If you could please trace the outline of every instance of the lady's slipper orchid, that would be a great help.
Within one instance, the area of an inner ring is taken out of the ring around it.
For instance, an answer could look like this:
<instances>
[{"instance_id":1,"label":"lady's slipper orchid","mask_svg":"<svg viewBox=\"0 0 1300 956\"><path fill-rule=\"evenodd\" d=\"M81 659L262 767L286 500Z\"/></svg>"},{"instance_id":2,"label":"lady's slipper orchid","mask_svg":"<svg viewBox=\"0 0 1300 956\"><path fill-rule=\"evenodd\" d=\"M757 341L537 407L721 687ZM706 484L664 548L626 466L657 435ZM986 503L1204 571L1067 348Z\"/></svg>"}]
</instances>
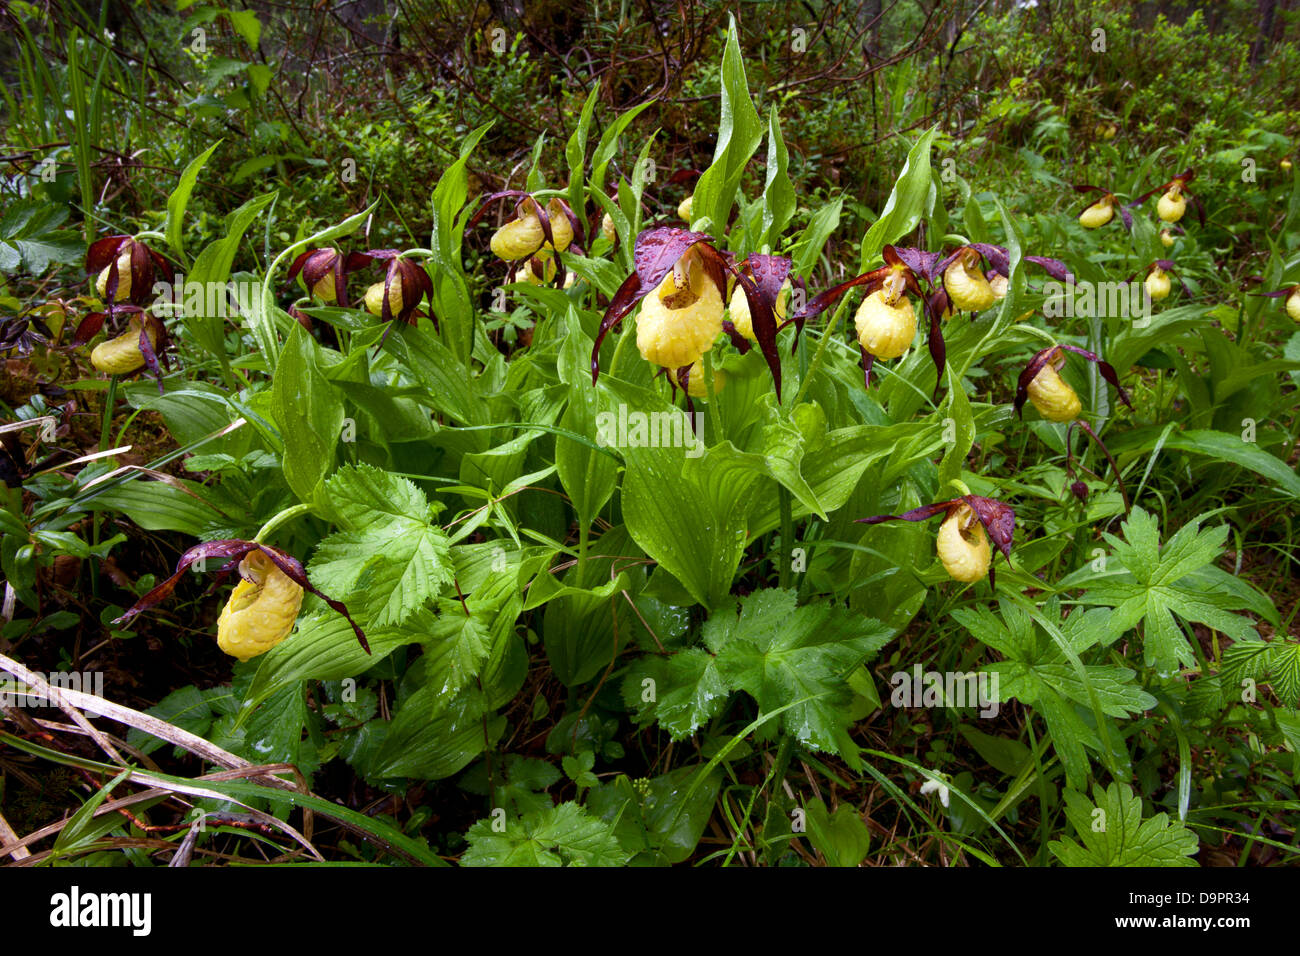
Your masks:
<instances>
[{"instance_id":1,"label":"lady's slipper orchid","mask_svg":"<svg viewBox=\"0 0 1300 956\"><path fill-rule=\"evenodd\" d=\"M218 620L218 647L243 662L266 652L281 642L292 630L302 603L303 588L287 575L260 549L248 553L239 563L240 578Z\"/></svg>"},{"instance_id":2,"label":"lady's slipper orchid","mask_svg":"<svg viewBox=\"0 0 1300 956\"><path fill-rule=\"evenodd\" d=\"M370 648L362 630L351 617L344 603L328 598L311 584L301 563L287 553L268 545L236 539L225 539L201 543L183 552L173 574L150 591L113 623L123 625L139 614L166 599L193 563L211 558L225 561L217 572L214 587L238 569L241 578L220 617L218 624L218 642L222 650L243 661L267 651L284 639L292 629L305 590L319 597L333 610L343 615L351 625L361 647L369 654Z\"/></svg>"},{"instance_id":3,"label":"lady's slipper orchid","mask_svg":"<svg viewBox=\"0 0 1300 956\"><path fill-rule=\"evenodd\" d=\"M688 196L680 202L677 208L677 216L689 225L691 220L693 201L693 194Z\"/></svg>"},{"instance_id":4,"label":"lady's slipper orchid","mask_svg":"<svg viewBox=\"0 0 1300 956\"><path fill-rule=\"evenodd\" d=\"M877 358L892 359L901 356L911 345L916 329L915 313L908 293L924 297L917 278L929 276L937 254L914 248L886 245L882 251L885 264L819 293L793 321L801 322L814 317L834 305L845 292L857 286L865 286L868 293L855 313L855 327L864 370L865 385L869 388L871 370ZM932 341L931 354L941 375L943 352L936 352ZM931 324L932 334L937 325L937 317Z\"/></svg>"},{"instance_id":5,"label":"lady's slipper orchid","mask_svg":"<svg viewBox=\"0 0 1300 956\"><path fill-rule=\"evenodd\" d=\"M1127 393L1120 384L1114 368L1094 353L1069 345L1056 345L1036 353L1019 377L1015 402L1016 414L1021 415L1026 399L1030 400L1045 419L1058 422L1074 421L1081 410L1081 404L1073 389L1055 373L1064 365L1066 351L1079 355L1096 364L1103 378L1115 388L1124 404L1132 408ZM1039 397L1035 400L1035 391Z\"/></svg>"},{"instance_id":6,"label":"lady's slipper orchid","mask_svg":"<svg viewBox=\"0 0 1300 956\"><path fill-rule=\"evenodd\" d=\"M1162 245L1166 248L1171 248L1175 243L1176 239L1171 229L1167 228L1161 230L1159 235Z\"/></svg>"},{"instance_id":7,"label":"lady's slipper orchid","mask_svg":"<svg viewBox=\"0 0 1300 956\"><path fill-rule=\"evenodd\" d=\"M148 313L138 313L129 319L127 330L115 338L106 341L93 348L90 358L91 363L97 370L113 375L128 374L146 366L146 361L141 340L145 340L151 350L156 350L161 323Z\"/></svg>"},{"instance_id":8,"label":"lady's slipper orchid","mask_svg":"<svg viewBox=\"0 0 1300 956\"><path fill-rule=\"evenodd\" d=\"M426 269L416 260L402 256L397 250L379 249L349 255L349 262L355 261L360 265L373 261L387 262L384 280L368 287L364 297L364 305L367 311L389 323L394 320L409 322L425 296L432 297L432 282Z\"/></svg>"},{"instance_id":9,"label":"lady's slipper orchid","mask_svg":"<svg viewBox=\"0 0 1300 956\"><path fill-rule=\"evenodd\" d=\"M1117 390L1118 398L1132 410L1128 394L1120 384L1114 368L1095 354L1075 346L1058 345L1042 350L1034 355L1019 377L1014 405L1017 415L1022 415L1026 399L1033 405L1045 420L1068 424L1066 440L1067 452L1067 475L1073 475L1070 430L1080 427L1097 445L1111 464L1127 509L1129 501L1118 465L1100 438L1087 422L1079 417L1082 409L1081 401L1074 390L1058 373L1065 363L1065 351L1077 354L1096 364L1101 376Z\"/></svg>"},{"instance_id":10,"label":"lady's slipper orchid","mask_svg":"<svg viewBox=\"0 0 1300 956\"><path fill-rule=\"evenodd\" d=\"M695 244L686 250L650 296L645 297L636 319L638 348L644 359L669 370L691 365L700 360L721 332L723 308L720 288L706 273L704 255Z\"/></svg>"},{"instance_id":11,"label":"lady's slipper orchid","mask_svg":"<svg viewBox=\"0 0 1300 956\"><path fill-rule=\"evenodd\" d=\"M605 213L602 219L601 226L602 233L611 245L617 242L617 233L615 224L610 214Z\"/></svg>"},{"instance_id":12,"label":"lady's slipper orchid","mask_svg":"<svg viewBox=\"0 0 1300 956\"><path fill-rule=\"evenodd\" d=\"M169 283L174 282L174 273L170 264L160 255L141 242L128 235L114 235L99 239L88 247L85 270L96 275L95 285L98 296L110 306L125 302L142 305L154 295L153 289L156 271L164 275Z\"/></svg>"},{"instance_id":13,"label":"lady's slipper orchid","mask_svg":"<svg viewBox=\"0 0 1300 956\"><path fill-rule=\"evenodd\" d=\"M945 515L936 540L937 555L949 576L964 583L972 583L988 573L991 586L995 585L995 573L991 558L990 539L1010 564L1012 542L1014 534L1015 512L1009 505L995 499L973 495L965 495L958 498L917 508L900 515L880 515L856 520L869 525L894 520L915 522L927 520L939 514Z\"/></svg>"},{"instance_id":14,"label":"lady's slipper orchid","mask_svg":"<svg viewBox=\"0 0 1300 956\"><path fill-rule=\"evenodd\" d=\"M346 288L346 274L366 264L367 260L364 254L345 255L335 248L326 247L306 251L297 257L288 271L287 278L291 281L301 272L305 284L310 294L325 304L349 307Z\"/></svg>"},{"instance_id":15,"label":"lady's slipper orchid","mask_svg":"<svg viewBox=\"0 0 1300 956\"><path fill-rule=\"evenodd\" d=\"M728 319L736 333L753 343L757 343L758 339L753 326L753 321L750 311L747 293L740 283L736 282L728 306ZM773 308L773 313L779 327L788 317L789 296L792 290L791 281L787 278L780 287ZM747 259L740 267L743 271L749 264Z\"/></svg>"},{"instance_id":16,"label":"lady's slipper orchid","mask_svg":"<svg viewBox=\"0 0 1300 956\"><path fill-rule=\"evenodd\" d=\"M1150 266L1144 285L1146 292L1154 302L1167 298L1170 293L1172 285L1167 269L1173 264L1168 260L1158 260Z\"/></svg>"},{"instance_id":17,"label":"lady's slipper orchid","mask_svg":"<svg viewBox=\"0 0 1300 956\"><path fill-rule=\"evenodd\" d=\"M967 245L945 260L946 264L935 267L942 270L943 284L954 310L975 313L988 309L997 299L982 266L982 254L975 248Z\"/></svg>"},{"instance_id":18,"label":"lady's slipper orchid","mask_svg":"<svg viewBox=\"0 0 1300 956\"><path fill-rule=\"evenodd\" d=\"M774 256L750 256L741 270L737 270L707 235L671 227L657 227L642 232L637 238L633 255L634 271L616 291L602 320L592 352L593 385L599 376L599 350L606 334L641 302L637 323L637 347L646 360L664 368L678 370L696 364L728 324L723 318L723 295L727 287L726 273L732 272L748 298L754 331L780 396L780 364L776 349L777 326L773 311L778 292L789 273L789 260ZM737 333L732 339L747 348L747 341Z\"/></svg>"},{"instance_id":19,"label":"lady's slipper orchid","mask_svg":"<svg viewBox=\"0 0 1300 956\"><path fill-rule=\"evenodd\" d=\"M1188 199L1195 205L1201 225L1205 223L1204 209L1198 198L1186 190L1186 184L1195 178L1195 169L1188 168L1160 186L1141 195L1129 205L1138 206L1157 193L1161 194L1157 207L1157 216L1166 223L1176 223L1184 217Z\"/></svg>"},{"instance_id":20,"label":"lady's slipper orchid","mask_svg":"<svg viewBox=\"0 0 1300 956\"><path fill-rule=\"evenodd\" d=\"M1095 229L1106 225L1112 220L1117 209L1127 230L1132 228L1132 215L1128 208L1121 204L1117 197L1109 191L1098 186L1086 184L1078 184L1073 187L1076 192L1085 193L1101 193L1100 197L1087 206L1079 215L1078 221L1084 228Z\"/></svg>"},{"instance_id":21,"label":"lady's slipper orchid","mask_svg":"<svg viewBox=\"0 0 1300 956\"><path fill-rule=\"evenodd\" d=\"M100 333L106 322L112 325L124 314L129 316L126 328L92 350L91 363L97 370L116 375L128 374L143 367L147 368L157 382L160 394L164 391L162 373L165 363L161 346L166 344L166 331L162 321L135 305L110 306L110 311L89 313L78 325L73 336L73 345L84 345Z\"/></svg>"},{"instance_id":22,"label":"lady's slipper orchid","mask_svg":"<svg viewBox=\"0 0 1300 956\"><path fill-rule=\"evenodd\" d=\"M1258 293L1260 295L1270 298L1280 298L1285 297L1285 310L1288 316L1300 324L1300 284L1294 285L1272 292Z\"/></svg>"}]
</instances>

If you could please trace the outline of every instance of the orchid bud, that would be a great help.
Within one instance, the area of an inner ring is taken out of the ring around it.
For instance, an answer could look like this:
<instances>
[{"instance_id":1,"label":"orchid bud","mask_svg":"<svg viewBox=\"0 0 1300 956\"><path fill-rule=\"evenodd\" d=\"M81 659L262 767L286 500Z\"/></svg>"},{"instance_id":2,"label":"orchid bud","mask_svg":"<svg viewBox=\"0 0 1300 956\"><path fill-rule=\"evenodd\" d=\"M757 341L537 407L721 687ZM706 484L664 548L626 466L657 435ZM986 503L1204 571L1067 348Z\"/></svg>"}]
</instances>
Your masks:
<instances>
[{"instance_id":1,"label":"orchid bud","mask_svg":"<svg viewBox=\"0 0 1300 956\"><path fill-rule=\"evenodd\" d=\"M1162 229L1159 235L1162 243L1165 248L1171 248L1175 243L1175 238L1171 231L1167 229Z\"/></svg>"},{"instance_id":2,"label":"orchid bud","mask_svg":"<svg viewBox=\"0 0 1300 956\"><path fill-rule=\"evenodd\" d=\"M261 550L249 552L238 564L241 576L218 620L218 645L222 651L243 661L267 652L286 638L293 628L303 599L303 588L293 581Z\"/></svg>"},{"instance_id":3,"label":"orchid bud","mask_svg":"<svg viewBox=\"0 0 1300 956\"><path fill-rule=\"evenodd\" d=\"M688 223L691 221L693 195L691 195L682 200L677 209L678 217Z\"/></svg>"},{"instance_id":4,"label":"orchid bud","mask_svg":"<svg viewBox=\"0 0 1300 956\"><path fill-rule=\"evenodd\" d=\"M991 557L991 549L985 529L973 510L964 504L952 510L941 525L937 536L936 547L938 556L949 576L964 583L973 583L988 573Z\"/></svg>"},{"instance_id":5,"label":"orchid bud","mask_svg":"<svg viewBox=\"0 0 1300 956\"><path fill-rule=\"evenodd\" d=\"M608 241L612 244L617 241L617 234L614 222L610 215L607 213L603 216L601 225L602 233Z\"/></svg>"},{"instance_id":6,"label":"orchid bud","mask_svg":"<svg viewBox=\"0 0 1300 956\"><path fill-rule=\"evenodd\" d=\"M977 250L966 248L944 270L943 283L954 308L960 311L980 312L992 305L995 300L995 294L981 266L981 256Z\"/></svg>"},{"instance_id":7,"label":"orchid bud","mask_svg":"<svg viewBox=\"0 0 1300 956\"><path fill-rule=\"evenodd\" d=\"M1282 172L1290 172L1293 167L1292 160L1285 158L1280 161L1279 166Z\"/></svg>"},{"instance_id":8,"label":"orchid bud","mask_svg":"<svg viewBox=\"0 0 1300 956\"><path fill-rule=\"evenodd\" d=\"M141 326L141 319L138 314L129 319L128 329L120 335L95 347L92 351L90 359L92 366L98 370L113 375L121 375L136 371L147 363L139 345ZM146 333L150 344L156 347L157 341L157 330L151 320Z\"/></svg>"}]
</instances>

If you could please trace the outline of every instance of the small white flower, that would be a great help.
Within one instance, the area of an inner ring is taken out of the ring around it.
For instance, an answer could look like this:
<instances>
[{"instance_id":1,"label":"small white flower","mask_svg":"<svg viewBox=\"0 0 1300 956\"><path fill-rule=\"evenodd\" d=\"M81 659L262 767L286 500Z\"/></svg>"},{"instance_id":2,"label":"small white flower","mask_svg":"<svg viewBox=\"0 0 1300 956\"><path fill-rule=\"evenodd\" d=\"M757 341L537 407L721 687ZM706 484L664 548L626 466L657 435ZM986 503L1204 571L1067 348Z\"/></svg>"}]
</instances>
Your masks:
<instances>
[{"instance_id":1,"label":"small white flower","mask_svg":"<svg viewBox=\"0 0 1300 956\"><path fill-rule=\"evenodd\" d=\"M950 794L949 787L944 783L938 780L927 780L920 788L921 795L937 792L941 803L945 809L949 807L949 802Z\"/></svg>"}]
</instances>

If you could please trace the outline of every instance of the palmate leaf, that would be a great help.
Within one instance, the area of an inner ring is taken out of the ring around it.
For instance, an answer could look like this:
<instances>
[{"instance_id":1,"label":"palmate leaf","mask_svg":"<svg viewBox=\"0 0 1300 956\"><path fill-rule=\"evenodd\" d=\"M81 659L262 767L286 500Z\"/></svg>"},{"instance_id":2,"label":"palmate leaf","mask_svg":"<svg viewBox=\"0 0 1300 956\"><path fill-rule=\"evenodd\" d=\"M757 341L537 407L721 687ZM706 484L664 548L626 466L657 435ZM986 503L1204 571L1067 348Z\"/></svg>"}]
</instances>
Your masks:
<instances>
[{"instance_id":1,"label":"palmate leaf","mask_svg":"<svg viewBox=\"0 0 1300 956\"><path fill-rule=\"evenodd\" d=\"M506 821L502 831L497 833L492 820L479 821L466 833L470 847L459 860L463 866L507 866L530 867L591 866L617 867L625 864L631 854L622 849L609 824L590 815L573 801Z\"/></svg>"},{"instance_id":2,"label":"palmate leaf","mask_svg":"<svg viewBox=\"0 0 1300 956\"><path fill-rule=\"evenodd\" d=\"M1223 549L1228 533L1227 525L1201 530L1198 519L1184 526L1161 548L1156 517L1136 508L1122 527L1124 539L1108 533L1103 535L1127 573L1107 576L1092 583L1080 599L1081 603L1114 607L1111 625L1118 636L1144 621L1144 656L1146 664L1167 675L1195 661L1194 653L1175 617L1205 625L1241 641L1258 636L1249 619L1230 611L1245 608L1258 609L1257 603L1222 578L1231 576L1212 574L1211 566ZM1068 587L1077 574L1061 583Z\"/></svg>"},{"instance_id":3,"label":"palmate leaf","mask_svg":"<svg viewBox=\"0 0 1300 956\"><path fill-rule=\"evenodd\" d=\"M363 621L379 627L399 624L436 597L452 578L448 536L433 519L434 513L423 493L411 482L365 464L343 467L325 483L325 496L338 522L344 529L323 540L310 563L310 575L326 593L348 594Z\"/></svg>"},{"instance_id":4,"label":"palmate leaf","mask_svg":"<svg viewBox=\"0 0 1300 956\"><path fill-rule=\"evenodd\" d=\"M1153 708L1157 700L1135 683L1136 672L1117 665L1084 665L1082 678L1057 644L1036 627L1026 611L1005 599L1000 606L1000 616L983 606L955 609L951 616L981 642L1001 653L1005 659L982 668L985 673L997 675L996 696L1000 703L1015 699L1035 708L1044 719L1071 783L1081 785L1088 775L1087 748L1099 753L1103 748L1093 726L1083 716L1091 706L1090 687L1104 716L1121 718ZM1085 612L1078 609L1061 623L1061 632L1068 647L1076 654L1113 642L1117 633L1109 626L1110 610L1094 609ZM1044 610L1059 619L1060 607L1051 602Z\"/></svg>"},{"instance_id":5,"label":"palmate leaf","mask_svg":"<svg viewBox=\"0 0 1300 956\"><path fill-rule=\"evenodd\" d=\"M813 749L842 754L853 752L845 730L850 722L847 714L852 695L846 676L892 638L895 630L844 608L825 603L797 607L796 591L773 589L753 593L740 601L740 614L731 607L722 607L704 624L703 637L707 649L691 648L666 659L648 659L631 668L625 687L625 698L644 721L653 715L675 740L687 736L720 710L730 690L746 690L764 713L794 704L780 716L782 729ZM646 700L649 687L656 688L656 700Z\"/></svg>"},{"instance_id":6,"label":"palmate leaf","mask_svg":"<svg viewBox=\"0 0 1300 956\"><path fill-rule=\"evenodd\" d=\"M1065 812L1083 845L1070 838L1050 842L1049 849L1065 865L1071 867L1120 866L1125 867L1148 866L1174 867L1199 865L1190 857L1198 851L1198 841L1194 832L1164 813L1142 820L1142 802L1127 784L1112 783L1104 792L1099 785L1094 786L1092 801L1079 792L1067 790L1065 796Z\"/></svg>"}]
</instances>

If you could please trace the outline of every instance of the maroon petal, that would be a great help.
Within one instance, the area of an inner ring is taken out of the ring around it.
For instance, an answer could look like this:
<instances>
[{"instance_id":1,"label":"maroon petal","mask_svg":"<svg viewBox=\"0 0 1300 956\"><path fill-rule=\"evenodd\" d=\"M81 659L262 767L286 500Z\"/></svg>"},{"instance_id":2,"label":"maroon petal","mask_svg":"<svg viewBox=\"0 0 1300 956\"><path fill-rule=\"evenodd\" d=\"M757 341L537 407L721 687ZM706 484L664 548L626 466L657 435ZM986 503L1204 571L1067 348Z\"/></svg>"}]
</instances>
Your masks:
<instances>
[{"instance_id":1,"label":"maroon petal","mask_svg":"<svg viewBox=\"0 0 1300 956\"><path fill-rule=\"evenodd\" d=\"M103 327L107 312L92 312L85 316L77 326L72 341L74 345L83 345L95 337Z\"/></svg>"},{"instance_id":2,"label":"maroon petal","mask_svg":"<svg viewBox=\"0 0 1300 956\"><path fill-rule=\"evenodd\" d=\"M854 520L859 523L874 524L898 520L913 522L924 521L940 513L949 512L958 499L932 504L913 509L899 515L879 515Z\"/></svg>"},{"instance_id":3,"label":"maroon petal","mask_svg":"<svg viewBox=\"0 0 1300 956\"><path fill-rule=\"evenodd\" d=\"M619 323L622 319L647 292L642 290L640 275L633 271L616 292L603 317L594 342L591 361L592 382L595 386L599 373L599 352L604 339L609 330Z\"/></svg>"},{"instance_id":4,"label":"maroon petal","mask_svg":"<svg viewBox=\"0 0 1300 956\"><path fill-rule=\"evenodd\" d=\"M875 356L869 352L859 342L859 348L861 355L861 366L864 371L864 388L870 390L870 375L874 364Z\"/></svg>"},{"instance_id":5,"label":"maroon petal","mask_svg":"<svg viewBox=\"0 0 1300 956\"><path fill-rule=\"evenodd\" d=\"M1009 564L1014 533L1015 513L1012 507L996 499L973 495L966 495L960 499L967 503L978 517L992 541L1004 555Z\"/></svg>"},{"instance_id":6,"label":"maroon petal","mask_svg":"<svg viewBox=\"0 0 1300 956\"><path fill-rule=\"evenodd\" d=\"M986 243L974 243L970 245L982 254L996 272L1009 277L1010 268L1008 251L1004 247Z\"/></svg>"},{"instance_id":7,"label":"maroon petal","mask_svg":"<svg viewBox=\"0 0 1300 956\"><path fill-rule=\"evenodd\" d=\"M1038 265L1054 278L1060 281L1067 281L1070 275L1069 267L1063 261L1048 257L1030 255L1023 257L1024 261Z\"/></svg>"},{"instance_id":8,"label":"maroon petal","mask_svg":"<svg viewBox=\"0 0 1300 956\"><path fill-rule=\"evenodd\" d=\"M131 241L131 237L126 235L112 235L97 240L89 246L86 261L86 269L88 273L99 273L117 259L119 249L123 243Z\"/></svg>"},{"instance_id":9,"label":"maroon petal","mask_svg":"<svg viewBox=\"0 0 1300 956\"><path fill-rule=\"evenodd\" d=\"M942 385L944 372L946 365L946 346L943 335L941 317L943 308L947 303L947 293L943 289L925 300L925 308L930 318L927 345L936 370L936 381L932 399L936 399Z\"/></svg>"}]
</instances>

